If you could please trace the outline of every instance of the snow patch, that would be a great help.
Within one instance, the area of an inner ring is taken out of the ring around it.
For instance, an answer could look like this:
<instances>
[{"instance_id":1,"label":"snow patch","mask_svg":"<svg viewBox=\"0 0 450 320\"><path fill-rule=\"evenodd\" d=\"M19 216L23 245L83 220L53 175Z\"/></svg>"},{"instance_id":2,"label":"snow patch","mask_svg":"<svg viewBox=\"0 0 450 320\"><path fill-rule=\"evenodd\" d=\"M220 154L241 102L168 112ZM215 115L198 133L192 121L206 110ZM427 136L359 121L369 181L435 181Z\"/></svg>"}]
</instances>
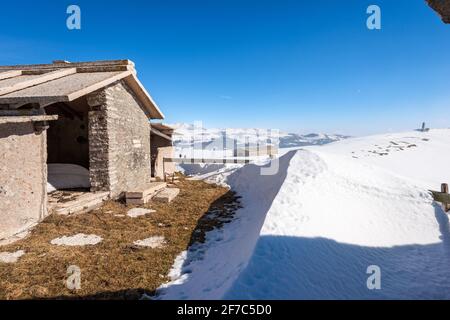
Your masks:
<instances>
[{"instance_id":1,"label":"snow patch","mask_svg":"<svg viewBox=\"0 0 450 320\"><path fill-rule=\"evenodd\" d=\"M144 216L144 215L156 212L155 210L140 208L133 208L127 212L127 216L131 217L132 218L136 218L140 216Z\"/></svg>"},{"instance_id":2,"label":"snow patch","mask_svg":"<svg viewBox=\"0 0 450 320\"><path fill-rule=\"evenodd\" d=\"M51 240L51 244L61 246L78 246L95 245L99 243L103 240L100 236L94 235L86 235L81 233L73 236L65 236Z\"/></svg>"},{"instance_id":3,"label":"snow patch","mask_svg":"<svg viewBox=\"0 0 450 320\"><path fill-rule=\"evenodd\" d=\"M16 263L20 257L24 255L25 253L25 251L21 250L14 252L0 252L0 262L5 263Z\"/></svg>"},{"instance_id":4,"label":"snow patch","mask_svg":"<svg viewBox=\"0 0 450 320\"><path fill-rule=\"evenodd\" d=\"M47 192L50 193L57 190L71 189L82 188L90 188L90 176L89 171L85 168L78 165L72 164L48 164L48 173Z\"/></svg>"},{"instance_id":5,"label":"snow patch","mask_svg":"<svg viewBox=\"0 0 450 320\"><path fill-rule=\"evenodd\" d=\"M162 290L173 285L180 285L184 283L187 279L188 277L188 273L185 269L184 266L186 262L188 254L188 251L184 251L176 257L173 265L169 272L168 276L170 280L170 282L162 285L159 290Z\"/></svg>"},{"instance_id":6,"label":"snow patch","mask_svg":"<svg viewBox=\"0 0 450 320\"><path fill-rule=\"evenodd\" d=\"M134 242L134 245L145 247L148 247L153 249L158 248L163 248L166 243L166 241L164 237L162 236L154 236L156 237L151 237L143 240L139 240Z\"/></svg>"}]
</instances>

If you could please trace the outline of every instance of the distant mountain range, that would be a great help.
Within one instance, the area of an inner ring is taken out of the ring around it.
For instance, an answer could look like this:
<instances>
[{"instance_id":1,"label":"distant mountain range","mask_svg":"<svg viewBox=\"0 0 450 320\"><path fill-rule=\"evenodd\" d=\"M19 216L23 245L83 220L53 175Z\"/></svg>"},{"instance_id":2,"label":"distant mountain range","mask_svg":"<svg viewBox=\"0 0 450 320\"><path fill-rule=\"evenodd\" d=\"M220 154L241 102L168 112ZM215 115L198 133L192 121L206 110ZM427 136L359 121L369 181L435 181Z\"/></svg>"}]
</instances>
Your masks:
<instances>
[{"instance_id":1,"label":"distant mountain range","mask_svg":"<svg viewBox=\"0 0 450 320\"><path fill-rule=\"evenodd\" d=\"M280 143L279 148L285 148L298 147L312 145L322 145L341 140L346 139L351 137L349 136L337 134L319 134L313 133L304 135L291 133L284 136L280 138Z\"/></svg>"},{"instance_id":2,"label":"distant mountain range","mask_svg":"<svg viewBox=\"0 0 450 320\"><path fill-rule=\"evenodd\" d=\"M303 134L288 133L277 131L271 131L252 129L209 129L196 127L190 124L175 124L170 126L175 128L173 139L176 147L181 148L193 147L197 149L220 150L224 144L227 149L233 149L234 146L241 147L246 145L253 146L257 144L261 145L270 144L278 144L279 148L290 148L314 145L321 145L349 138L349 136L337 134L320 134L314 133L302 135ZM269 134L271 139L269 144L268 139Z\"/></svg>"}]
</instances>

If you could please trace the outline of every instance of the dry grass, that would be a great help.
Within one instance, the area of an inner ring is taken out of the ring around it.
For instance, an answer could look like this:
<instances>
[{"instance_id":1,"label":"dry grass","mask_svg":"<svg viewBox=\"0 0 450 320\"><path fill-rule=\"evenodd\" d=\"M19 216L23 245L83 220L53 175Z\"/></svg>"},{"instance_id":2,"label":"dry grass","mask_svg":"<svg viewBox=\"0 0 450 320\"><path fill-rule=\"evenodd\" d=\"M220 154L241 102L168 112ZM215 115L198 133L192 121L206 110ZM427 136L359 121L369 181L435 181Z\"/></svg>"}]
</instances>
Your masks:
<instances>
[{"instance_id":1,"label":"dry grass","mask_svg":"<svg viewBox=\"0 0 450 320\"><path fill-rule=\"evenodd\" d=\"M12 251L23 250L27 253L14 264L0 264L0 299L28 299L33 298L46 299L50 298L75 299L135 299L140 297L142 293L153 294L155 289L168 280L166 276L171 267L176 256L194 242L204 240L204 233L229 221L236 206L236 196L225 188L198 181L189 181L181 177L177 184L181 191L179 196L171 204L153 203L144 207L155 209L155 213L133 219L128 217L116 217L117 214L125 215L131 207L119 202L111 201L107 203L99 210L86 214L67 217L55 215L50 216L37 226L27 238L7 246L0 247L0 251ZM99 245L80 247L62 247L51 245L50 241L57 237L74 235L79 233L100 235L104 239ZM67 268L73 264L81 268L81 290L72 293L65 285ZM154 249L133 246L134 241L147 238L152 236L165 236L167 244L164 248ZM206 214L212 207L216 214L212 218Z\"/></svg>"}]
</instances>

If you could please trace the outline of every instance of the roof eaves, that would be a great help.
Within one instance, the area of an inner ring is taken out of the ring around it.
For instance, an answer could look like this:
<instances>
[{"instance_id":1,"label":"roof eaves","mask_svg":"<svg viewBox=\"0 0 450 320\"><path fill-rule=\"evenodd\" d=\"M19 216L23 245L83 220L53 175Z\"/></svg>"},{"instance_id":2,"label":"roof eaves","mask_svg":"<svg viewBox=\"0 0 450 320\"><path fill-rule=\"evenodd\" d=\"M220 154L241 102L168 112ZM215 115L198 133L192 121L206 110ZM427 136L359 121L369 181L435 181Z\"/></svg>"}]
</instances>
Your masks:
<instances>
[{"instance_id":1,"label":"roof eaves","mask_svg":"<svg viewBox=\"0 0 450 320\"><path fill-rule=\"evenodd\" d=\"M124 79L129 87L132 89L144 105L148 110L150 114L150 119L160 119L160 120L164 119L164 115L158 106L155 102L142 84L134 73Z\"/></svg>"}]
</instances>

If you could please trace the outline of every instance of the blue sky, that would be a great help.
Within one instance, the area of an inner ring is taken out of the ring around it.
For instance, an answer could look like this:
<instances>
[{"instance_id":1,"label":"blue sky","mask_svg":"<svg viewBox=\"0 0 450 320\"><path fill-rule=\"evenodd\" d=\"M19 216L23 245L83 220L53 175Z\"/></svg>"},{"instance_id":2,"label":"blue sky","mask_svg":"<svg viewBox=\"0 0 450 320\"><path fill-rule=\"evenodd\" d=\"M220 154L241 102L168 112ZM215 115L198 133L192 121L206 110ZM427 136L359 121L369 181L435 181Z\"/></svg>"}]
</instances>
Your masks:
<instances>
[{"instance_id":1,"label":"blue sky","mask_svg":"<svg viewBox=\"0 0 450 320\"><path fill-rule=\"evenodd\" d=\"M164 112L168 123L202 121L208 127L253 127L274 128L294 132L322 132L361 135L380 132L410 130L426 120L431 127L450 127L450 25L444 25L423 0L263 1L228 0L136 1L17 1L1 2L0 17L0 65L28 63L47 63L56 59L76 61L129 58L136 63L139 77ZM82 30L70 31L66 28L66 7L71 4L80 5L82 13ZM371 31L366 28L366 9L371 4L380 5L382 12L382 30Z\"/></svg>"}]
</instances>

